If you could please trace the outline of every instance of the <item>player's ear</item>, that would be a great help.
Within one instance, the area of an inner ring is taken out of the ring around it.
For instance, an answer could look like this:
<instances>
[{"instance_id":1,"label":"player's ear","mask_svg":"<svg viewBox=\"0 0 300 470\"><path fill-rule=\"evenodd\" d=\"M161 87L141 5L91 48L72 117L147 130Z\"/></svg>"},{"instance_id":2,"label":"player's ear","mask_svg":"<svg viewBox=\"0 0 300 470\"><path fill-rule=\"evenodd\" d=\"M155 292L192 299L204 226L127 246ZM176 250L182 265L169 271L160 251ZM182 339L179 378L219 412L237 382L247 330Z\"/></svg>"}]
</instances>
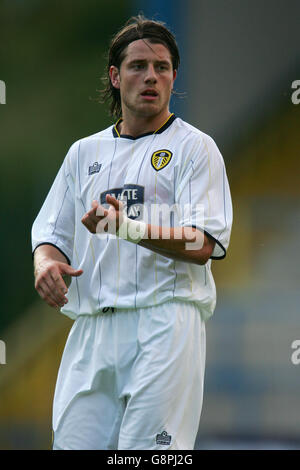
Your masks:
<instances>
[{"instance_id":1,"label":"player's ear","mask_svg":"<svg viewBox=\"0 0 300 470\"><path fill-rule=\"evenodd\" d=\"M119 89L120 87L120 78L119 69L115 66L110 66L109 73L110 79L113 87Z\"/></svg>"},{"instance_id":2,"label":"player's ear","mask_svg":"<svg viewBox=\"0 0 300 470\"><path fill-rule=\"evenodd\" d=\"M173 82L174 82L177 76L177 71L175 68L173 71Z\"/></svg>"}]
</instances>

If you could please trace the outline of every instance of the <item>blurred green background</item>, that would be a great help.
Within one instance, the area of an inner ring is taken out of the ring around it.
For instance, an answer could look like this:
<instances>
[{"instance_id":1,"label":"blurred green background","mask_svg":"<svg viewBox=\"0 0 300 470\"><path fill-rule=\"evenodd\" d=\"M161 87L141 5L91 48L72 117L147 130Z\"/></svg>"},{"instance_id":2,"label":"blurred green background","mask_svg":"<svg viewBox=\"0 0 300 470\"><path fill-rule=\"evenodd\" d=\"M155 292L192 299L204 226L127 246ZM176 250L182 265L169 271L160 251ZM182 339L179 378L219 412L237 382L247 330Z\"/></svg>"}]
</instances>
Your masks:
<instances>
[{"instance_id":1,"label":"blurred green background","mask_svg":"<svg viewBox=\"0 0 300 470\"><path fill-rule=\"evenodd\" d=\"M299 318L300 172L300 106L292 102L292 82L300 78L299 1L222 0L156 1L99 1L0 0L0 79L6 83L6 105L0 105L0 142L1 240L2 252L0 322L0 339L6 343L6 364L0 364L0 449L43 449L51 447L51 409L57 369L71 321L43 304L34 290L30 234L32 224L68 149L74 141L96 132L112 123L106 107L97 103L109 40L131 15L143 10L145 14L165 21L177 35L183 62L175 85L180 92L188 92L185 99L172 100L171 110L215 139L224 157L233 198L234 218L231 244L226 260L213 263L218 295L216 312L207 325L207 366L203 410L196 448L300 448L300 366L292 363L292 342L300 338Z\"/></svg>"},{"instance_id":2,"label":"blurred green background","mask_svg":"<svg viewBox=\"0 0 300 470\"><path fill-rule=\"evenodd\" d=\"M96 1L78 2L34 1L2 1L0 14L1 54L1 80L5 81L7 88L7 104L1 107L1 181L2 219L1 240L5 269L1 273L1 288L10 295L2 298L1 307L0 328L6 327L13 316L22 315L23 308L29 306L35 297L32 287L30 249L30 226L70 145L76 140L97 131L111 123L106 110L96 102L98 95L97 91L102 85L100 79L103 73L105 55L112 35L128 17L126 2L116 1L113 11L110 3Z\"/></svg>"}]
</instances>

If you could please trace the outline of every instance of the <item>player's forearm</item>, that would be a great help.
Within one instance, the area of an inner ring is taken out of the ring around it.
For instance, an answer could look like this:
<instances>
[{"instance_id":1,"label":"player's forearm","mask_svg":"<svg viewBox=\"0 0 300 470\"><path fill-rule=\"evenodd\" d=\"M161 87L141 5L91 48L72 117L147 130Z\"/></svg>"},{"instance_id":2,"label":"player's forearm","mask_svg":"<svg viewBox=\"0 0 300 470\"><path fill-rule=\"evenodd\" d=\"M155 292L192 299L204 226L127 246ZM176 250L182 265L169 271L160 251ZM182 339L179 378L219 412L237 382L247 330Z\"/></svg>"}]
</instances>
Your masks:
<instances>
[{"instance_id":1,"label":"player's forearm","mask_svg":"<svg viewBox=\"0 0 300 470\"><path fill-rule=\"evenodd\" d=\"M111 205L107 211L96 201L92 201L92 209L86 213L82 219L83 225L92 233L104 233L117 234L117 236L130 242L138 243L142 246L169 258L202 265L206 263L212 254L214 247L214 241L199 230L192 227L181 227L169 228L160 226L148 225L142 221L136 221L128 218L120 206L120 202L110 195L106 195L106 202Z\"/></svg>"},{"instance_id":2,"label":"player's forearm","mask_svg":"<svg viewBox=\"0 0 300 470\"><path fill-rule=\"evenodd\" d=\"M57 261L69 264L67 259L62 253L62 252L52 245L44 244L46 245L41 245L37 247L34 253L34 266L35 272L39 266L47 261Z\"/></svg>"},{"instance_id":3,"label":"player's forearm","mask_svg":"<svg viewBox=\"0 0 300 470\"><path fill-rule=\"evenodd\" d=\"M207 262L211 255L214 247L214 242L199 230L191 227L182 227L168 228L155 226L148 224L145 236L138 244L159 254L176 260L188 262L196 264L203 265Z\"/></svg>"}]
</instances>

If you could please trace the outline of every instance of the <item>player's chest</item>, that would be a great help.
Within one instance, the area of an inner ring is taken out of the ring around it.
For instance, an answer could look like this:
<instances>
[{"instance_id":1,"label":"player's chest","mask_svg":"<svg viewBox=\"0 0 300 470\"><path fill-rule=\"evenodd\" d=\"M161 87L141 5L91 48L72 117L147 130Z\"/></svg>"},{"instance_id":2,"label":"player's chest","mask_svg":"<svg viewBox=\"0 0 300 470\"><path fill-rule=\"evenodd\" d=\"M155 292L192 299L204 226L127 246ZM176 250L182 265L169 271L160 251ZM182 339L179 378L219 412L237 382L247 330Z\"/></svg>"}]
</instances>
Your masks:
<instances>
[{"instance_id":1,"label":"player's chest","mask_svg":"<svg viewBox=\"0 0 300 470\"><path fill-rule=\"evenodd\" d=\"M119 199L125 198L132 201L147 203L172 202L174 198L175 183L177 170L175 149L160 142L155 143L155 139L142 142L134 141L127 141L123 139L116 139L113 143L98 153L91 151L85 155L85 165L81 176L80 197L86 199L95 198L103 202L107 193Z\"/></svg>"}]
</instances>

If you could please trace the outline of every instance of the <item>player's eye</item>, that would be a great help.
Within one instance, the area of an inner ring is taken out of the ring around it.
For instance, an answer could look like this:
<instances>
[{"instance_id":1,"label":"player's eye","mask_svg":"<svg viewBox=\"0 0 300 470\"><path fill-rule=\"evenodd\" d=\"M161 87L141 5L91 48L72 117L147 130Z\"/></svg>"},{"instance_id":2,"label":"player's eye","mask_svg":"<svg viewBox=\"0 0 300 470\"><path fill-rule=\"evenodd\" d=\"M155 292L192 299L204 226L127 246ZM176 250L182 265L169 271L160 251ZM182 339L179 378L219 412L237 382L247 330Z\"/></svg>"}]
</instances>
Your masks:
<instances>
[{"instance_id":1,"label":"player's eye","mask_svg":"<svg viewBox=\"0 0 300 470\"><path fill-rule=\"evenodd\" d=\"M169 67L167 64L161 64L158 66L158 70L161 71L166 71L170 68Z\"/></svg>"},{"instance_id":2,"label":"player's eye","mask_svg":"<svg viewBox=\"0 0 300 470\"><path fill-rule=\"evenodd\" d=\"M135 70L142 70L144 68L144 64L133 64L132 68Z\"/></svg>"}]
</instances>

